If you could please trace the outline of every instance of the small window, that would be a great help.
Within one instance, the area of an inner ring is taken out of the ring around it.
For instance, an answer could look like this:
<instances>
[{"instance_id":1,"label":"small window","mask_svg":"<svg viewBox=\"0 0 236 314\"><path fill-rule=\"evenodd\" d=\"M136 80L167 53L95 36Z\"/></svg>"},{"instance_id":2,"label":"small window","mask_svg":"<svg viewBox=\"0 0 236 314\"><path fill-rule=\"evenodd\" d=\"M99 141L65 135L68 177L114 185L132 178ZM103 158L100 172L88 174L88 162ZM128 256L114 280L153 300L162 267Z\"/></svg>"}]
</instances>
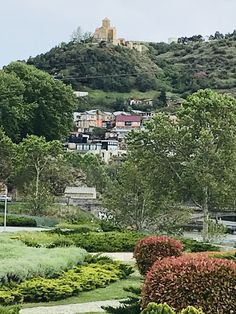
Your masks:
<instances>
[{"instance_id":1,"label":"small window","mask_svg":"<svg viewBox=\"0 0 236 314\"><path fill-rule=\"evenodd\" d=\"M125 121L125 126L131 126L132 124L132 122L130 121Z\"/></svg>"}]
</instances>

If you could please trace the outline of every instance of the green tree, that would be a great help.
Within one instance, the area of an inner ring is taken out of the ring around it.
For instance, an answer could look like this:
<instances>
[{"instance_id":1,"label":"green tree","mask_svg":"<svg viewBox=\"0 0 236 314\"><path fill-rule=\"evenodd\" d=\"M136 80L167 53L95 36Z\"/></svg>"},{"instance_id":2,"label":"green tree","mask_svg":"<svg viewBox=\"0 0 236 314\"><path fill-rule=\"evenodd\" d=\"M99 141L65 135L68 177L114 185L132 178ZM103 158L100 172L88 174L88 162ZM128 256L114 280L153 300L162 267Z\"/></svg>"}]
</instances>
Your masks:
<instances>
[{"instance_id":1,"label":"green tree","mask_svg":"<svg viewBox=\"0 0 236 314\"><path fill-rule=\"evenodd\" d=\"M19 141L28 134L34 134L40 136L44 136L47 140L60 139L64 138L72 128L73 116L73 112L76 107L76 99L71 88L65 85L48 74L42 71L21 62L14 62L3 69L0 73L0 122L3 126L6 133L15 141Z\"/></svg>"},{"instance_id":2,"label":"green tree","mask_svg":"<svg viewBox=\"0 0 236 314\"><path fill-rule=\"evenodd\" d=\"M181 210L169 202L169 203L158 200L155 194L155 189L151 189L150 182L147 178L145 171L140 170L140 164L135 162L131 159L128 159L120 165L116 171L115 177L113 177L103 196L104 205L113 217L116 223L123 227L131 227L137 230L144 230L148 229L154 231L171 232L175 232L178 230L180 222L184 222L188 216L186 210Z\"/></svg>"},{"instance_id":3,"label":"green tree","mask_svg":"<svg viewBox=\"0 0 236 314\"><path fill-rule=\"evenodd\" d=\"M75 153L67 153L67 161L72 167L74 172L74 176L78 178L76 180L87 185L90 187L95 187L98 192L103 193L105 190L109 181L109 177L107 173L107 169L105 164L98 157L94 155L89 153L84 155L82 155L76 152Z\"/></svg>"},{"instance_id":4,"label":"green tree","mask_svg":"<svg viewBox=\"0 0 236 314\"><path fill-rule=\"evenodd\" d=\"M160 94L155 97L154 96L153 103L154 108L165 107L167 106L167 96L165 90L161 90Z\"/></svg>"},{"instance_id":5,"label":"green tree","mask_svg":"<svg viewBox=\"0 0 236 314\"><path fill-rule=\"evenodd\" d=\"M157 202L169 204L183 204L190 200L203 211L204 218L203 229L203 235L204 241L208 241L208 232L209 210L222 209L233 206L235 202L235 192L236 154L236 101L232 96L219 94L210 90L202 90L189 97L183 107L177 114L176 120L170 119L167 115L159 114L147 126L147 131L136 132L130 135L129 142L129 148L133 159L143 171L155 196Z\"/></svg>"},{"instance_id":6,"label":"green tree","mask_svg":"<svg viewBox=\"0 0 236 314\"><path fill-rule=\"evenodd\" d=\"M6 136L2 129L0 129L0 182L5 182L3 183L7 184L12 173L13 164L14 148L15 148L14 145L9 137Z\"/></svg>"},{"instance_id":7,"label":"green tree","mask_svg":"<svg viewBox=\"0 0 236 314\"><path fill-rule=\"evenodd\" d=\"M29 131L31 130L32 125L30 121L32 113L36 105L32 103L25 104L23 95L25 91L25 87L23 83L14 73L7 73L3 71L0 71L0 124L11 139L16 142L20 140L25 129Z\"/></svg>"},{"instance_id":8,"label":"green tree","mask_svg":"<svg viewBox=\"0 0 236 314\"><path fill-rule=\"evenodd\" d=\"M182 137L180 154L182 154L184 162L181 177L184 184L184 191L198 207L202 209L204 215L203 234L204 241L208 241L208 231L209 209L223 209L233 206L235 199L235 188L234 181L236 170L236 100L232 97L226 94L222 95L210 90L202 90L189 97L178 115L179 121L179 131Z\"/></svg>"},{"instance_id":9,"label":"green tree","mask_svg":"<svg viewBox=\"0 0 236 314\"><path fill-rule=\"evenodd\" d=\"M146 228L144 227L150 226L150 222L155 223L155 219L153 213L153 209L154 205L150 196L151 192L146 183L142 175L143 174L138 171L138 167L130 161L126 161L119 167L116 174L116 178L108 187L105 194L103 195L104 199L104 205L109 211L112 215L117 223L123 227L132 227L138 230L142 230Z\"/></svg>"},{"instance_id":10,"label":"green tree","mask_svg":"<svg viewBox=\"0 0 236 314\"><path fill-rule=\"evenodd\" d=\"M46 207L52 200L53 195L52 188L52 180L49 179L51 173L57 174L56 179L60 173L61 177L66 173L62 173L59 166L62 158L63 158L63 149L61 143L57 141L46 142L45 138L32 135L25 138L19 145L18 143L16 158L16 167L15 174L17 187L24 192L34 214L41 214Z\"/></svg>"},{"instance_id":11,"label":"green tree","mask_svg":"<svg viewBox=\"0 0 236 314\"><path fill-rule=\"evenodd\" d=\"M93 37L92 33L87 31L85 32L84 33L82 29L79 25L73 32L71 36L71 40L74 42L79 43L83 42L84 43L92 42L93 38Z\"/></svg>"}]
</instances>

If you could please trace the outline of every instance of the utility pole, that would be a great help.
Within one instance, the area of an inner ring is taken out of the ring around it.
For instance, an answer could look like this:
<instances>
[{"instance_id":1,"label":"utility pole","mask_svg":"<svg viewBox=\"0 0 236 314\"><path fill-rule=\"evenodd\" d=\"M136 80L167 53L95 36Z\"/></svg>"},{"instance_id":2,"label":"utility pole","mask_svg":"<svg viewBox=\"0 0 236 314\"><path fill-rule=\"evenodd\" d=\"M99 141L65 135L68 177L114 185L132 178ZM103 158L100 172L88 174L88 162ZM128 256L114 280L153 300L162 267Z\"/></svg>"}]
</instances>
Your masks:
<instances>
[{"instance_id":1,"label":"utility pole","mask_svg":"<svg viewBox=\"0 0 236 314\"><path fill-rule=\"evenodd\" d=\"M6 230L6 225L7 211L7 200L8 190L6 185L5 195L5 199L4 214L4 233Z\"/></svg>"}]
</instances>

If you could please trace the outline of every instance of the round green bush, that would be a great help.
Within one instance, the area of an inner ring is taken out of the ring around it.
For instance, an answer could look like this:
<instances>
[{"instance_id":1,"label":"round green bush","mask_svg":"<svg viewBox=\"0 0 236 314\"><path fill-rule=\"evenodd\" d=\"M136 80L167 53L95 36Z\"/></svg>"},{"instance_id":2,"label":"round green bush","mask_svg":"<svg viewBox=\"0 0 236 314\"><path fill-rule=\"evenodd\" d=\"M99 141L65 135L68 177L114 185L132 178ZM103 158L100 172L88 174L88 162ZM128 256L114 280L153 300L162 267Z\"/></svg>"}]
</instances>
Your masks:
<instances>
[{"instance_id":1,"label":"round green bush","mask_svg":"<svg viewBox=\"0 0 236 314\"><path fill-rule=\"evenodd\" d=\"M183 244L178 240L165 236L149 236L142 239L136 244L134 252L134 256L137 262L138 268L141 274L145 275L155 261L168 257L172 256L177 257L181 255L183 251Z\"/></svg>"},{"instance_id":2,"label":"round green bush","mask_svg":"<svg viewBox=\"0 0 236 314\"><path fill-rule=\"evenodd\" d=\"M150 302L147 307L140 313L143 314L176 314L174 310L168 305L166 303L162 304L157 304L154 302Z\"/></svg>"},{"instance_id":3,"label":"round green bush","mask_svg":"<svg viewBox=\"0 0 236 314\"><path fill-rule=\"evenodd\" d=\"M204 312L200 309L198 309L192 306L188 306L188 307L180 312L180 314L204 314Z\"/></svg>"},{"instance_id":4,"label":"round green bush","mask_svg":"<svg viewBox=\"0 0 236 314\"><path fill-rule=\"evenodd\" d=\"M167 301L169 305L179 311L186 307L190 304L201 309L207 314L217 313L221 314L232 313L236 312L236 262L213 258L201 257L191 257L183 256L178 258L167 258L161 261L157 260L148 273L146 277L141 296L141 302L143 309L151 302L161 303Z\"/></svg>"}]
</instances>

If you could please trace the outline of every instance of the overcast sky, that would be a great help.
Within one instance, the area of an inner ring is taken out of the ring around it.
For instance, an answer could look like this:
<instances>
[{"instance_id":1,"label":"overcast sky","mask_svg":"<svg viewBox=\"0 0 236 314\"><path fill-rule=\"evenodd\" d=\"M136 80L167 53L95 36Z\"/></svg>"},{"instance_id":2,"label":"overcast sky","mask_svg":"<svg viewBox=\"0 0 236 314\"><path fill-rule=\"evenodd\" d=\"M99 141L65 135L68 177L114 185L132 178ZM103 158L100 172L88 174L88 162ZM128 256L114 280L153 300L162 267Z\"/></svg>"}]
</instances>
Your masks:
<instances>
[{"instance_id":1,"label":"overcast sky","mask_svg":"<svg viewBox=\"0 0 236 314\"><path fill-rule=\"evenodd\" d=\"M101 20L105 17L111 18L112 25L117 27L119 37L123 37L129 40L158 41L167 41L169 37L189 36L195 34L199 34L206 35L211 34L218 30L224 33L231 32L236 28L236 0L0 0L0 28L1 38L0 67L7 64L12 61L24 59L47 51L51 48L63 41L68 41L73 30L80 26L85 31L94 31L96 27L100 26Z\"/></svg>"}]
</instances>

